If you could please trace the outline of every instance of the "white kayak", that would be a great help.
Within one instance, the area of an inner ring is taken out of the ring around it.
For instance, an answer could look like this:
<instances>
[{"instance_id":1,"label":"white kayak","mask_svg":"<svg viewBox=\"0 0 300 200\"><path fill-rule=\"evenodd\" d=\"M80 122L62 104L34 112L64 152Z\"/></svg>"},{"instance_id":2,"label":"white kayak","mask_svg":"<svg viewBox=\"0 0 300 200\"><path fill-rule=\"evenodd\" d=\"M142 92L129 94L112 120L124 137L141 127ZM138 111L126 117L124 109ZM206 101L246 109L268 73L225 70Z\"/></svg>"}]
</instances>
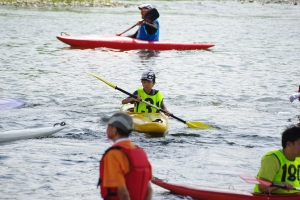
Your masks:
<instances>
[{"instance_id":1,"label":"white kayak","mask_svg":"<svg viewBox=\"0 0 300 200\"><path fill-rule=\"evenodd\" d=\"M16 140L29 139L31 138L42 137L50 136L59 131L60 131L65 128L65 122L55 124L53 127L35 128L21 130L17 130L5 131L0 133L0 143L3 142L8 142ZM60 125L61 126L56 126L56 125Z\"/></svg>"}]
</instances>

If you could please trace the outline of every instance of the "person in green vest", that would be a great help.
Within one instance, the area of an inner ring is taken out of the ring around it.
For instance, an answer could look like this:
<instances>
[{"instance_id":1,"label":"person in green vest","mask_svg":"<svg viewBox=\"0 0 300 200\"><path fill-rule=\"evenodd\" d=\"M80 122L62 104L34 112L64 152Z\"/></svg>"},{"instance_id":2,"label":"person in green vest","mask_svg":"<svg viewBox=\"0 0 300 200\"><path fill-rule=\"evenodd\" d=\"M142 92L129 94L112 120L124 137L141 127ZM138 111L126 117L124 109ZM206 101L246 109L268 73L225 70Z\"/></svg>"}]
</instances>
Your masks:
<instances>
[{"instance_id":1,"label":"person in green vest","mask_svg":"<svg viewBox=\"0 0 300 200\"><path fill-rule=\"evenodd\" d=\"M166 111L165 115L170 116L170 114L165 105L163 101L163 96L161 92L158 90L152 88L155 84L156 77L154 72L152 71L147 71L142 74L141 81L143 87L137 89L137 90L132 94L138 98L136 98L130 97L130 96L122 100L122 104L132 103L136 104L134 106L134 112L143 113L154 113L159 112L158 110L140 101L143 100L149 102L149 103Z\"/></svg>"},{"instance_id":2,"label":"person in green vest","mask_svg":"<svg viewBox=\"0 0 300 200\"><path fill-rule=\"evenodd\" d=\"M289 194L297 193L297 191L292 189L300 186L300 127L294 125L289 127L282 133L282 137L281 141L283 149L271 151L266 154L262 157L261 163L261 167L258 174L257 178L274 183L285 185L286 189L279 188L274 186L270 187L263 185L255 185L254 192L259 193Z\"/></svg>"}]
</instances>

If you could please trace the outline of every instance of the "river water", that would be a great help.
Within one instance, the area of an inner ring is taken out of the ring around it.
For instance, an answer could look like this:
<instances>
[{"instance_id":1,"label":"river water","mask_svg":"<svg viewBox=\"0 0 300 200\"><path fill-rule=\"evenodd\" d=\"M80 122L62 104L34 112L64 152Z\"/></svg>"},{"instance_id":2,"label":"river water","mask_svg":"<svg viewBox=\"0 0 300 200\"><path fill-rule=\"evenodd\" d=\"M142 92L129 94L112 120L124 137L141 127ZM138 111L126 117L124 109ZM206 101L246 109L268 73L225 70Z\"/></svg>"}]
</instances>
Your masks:
<instances>
[{"instance_id":1,"label":"river water","mask_svg":"<svg viewBox=\"0 0 300 200\"><path fill-rule=\"evenodd\" d=\"M55 38L63 31L73 35L96 34L112 34L121 33L136 23L140 16L137 6L144 2L128 2L134 6L110 8L52 8L0 7L0 98L13 97L23 99L27 106L17 109L0 111L0 131L31 128L47 127L64 120L68 125L65 129L47 138L23 140L0 144L0 199L99 199L99 191L96 187L98 176L98 163L103 153L111 144L106 138L105 131L106 127L100 123L100 118L117 112L125 95L83 72L88 71L94 73L123 89L132 92L141 85L139 80L142 73L148 69L155 70L157 77L155 88L162 91L168 110L178 117L188 121L201 121L214 127L207 130L190 129L184 124L170 117L168 134L161 137L154 137L141 133L133 133L132 140L145 149L152 165L154 176L174 182L243 190L250 190L254 187L240 179L237 174L248 174L255 175L259 169L261 156L267 151L280 148L281 133L287 125L298 123L300 105L299 101L289 102L289 96L297 91L300 83L300 40L300 7L289 4L262 4L258 2L241 4L233 1L180 1L155 1L151 3L160 11L161 41L172 41L214 43L216 46L206 51L164 51L154 55L146 52L130 51L121 52L104 49L72 49ZM170 194L167 190L154 186L153 199L190 199ZM127 33L135 32L135 28Z\"/></svg>"}]
</instances>

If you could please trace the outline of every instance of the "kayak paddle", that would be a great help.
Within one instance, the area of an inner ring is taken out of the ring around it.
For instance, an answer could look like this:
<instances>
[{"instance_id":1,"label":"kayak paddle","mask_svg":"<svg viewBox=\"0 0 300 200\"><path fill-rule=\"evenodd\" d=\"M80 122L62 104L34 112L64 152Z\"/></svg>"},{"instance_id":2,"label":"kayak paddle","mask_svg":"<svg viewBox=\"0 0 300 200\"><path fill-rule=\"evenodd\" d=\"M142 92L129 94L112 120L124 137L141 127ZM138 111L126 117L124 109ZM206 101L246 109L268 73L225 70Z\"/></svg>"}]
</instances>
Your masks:
<instances>
[{"instance_id":1,"label":"kayak paddle","mask_svg":"<svg viewBox=\"0 0 300 200\"><path fill-rule=\"evenodd\" d=\"M147 21L149 19L152 21L156 20L159 16L159 14L156 8L151 9L149 12L147 12L143 20L141 21L145 21L145 20ZM116 35L120 36L130 30L136 26L137 26L136 24L134 25L128 29L123 32L119 34Z\"/></svg>"},{"instance_id":2,"label":"kayak paddle","mask_svg":"<svg viewBox=\"0 0 300 200\"><path fill-rule=\"evenodd\" d=\"M170 116L184 123L190 128L197 128L206 129L210 128L210 126L205 124L201 122L188 122L175 116L172 114L170 114ZM84 72L102 81L113 88L122 92L134 98L138 98L136 96L120 88L119 88L111 83L100 77L95 74L85 71L87 72ZM168 113L166 111L156 106L151 104L148 102L144 100L140 100L144 103L164 113Z\"/></svg>"},{"instance_id":3,"label":"kayak paddle","mask_svg":"<svg viewBox=\"0 0 300 200\"><path fill-rule=\"evenodd\" d=\"M245 181L249 183L256 184L258 184L270 187L276 187L286 189L286 186L282 184L278 184L263 180L261 180L253 176L244 174L239 175L240 179L241 178ZM300 191L300 188L295 188L294 186L293 190L295 190Z\"/></svg>"}]
</instances>

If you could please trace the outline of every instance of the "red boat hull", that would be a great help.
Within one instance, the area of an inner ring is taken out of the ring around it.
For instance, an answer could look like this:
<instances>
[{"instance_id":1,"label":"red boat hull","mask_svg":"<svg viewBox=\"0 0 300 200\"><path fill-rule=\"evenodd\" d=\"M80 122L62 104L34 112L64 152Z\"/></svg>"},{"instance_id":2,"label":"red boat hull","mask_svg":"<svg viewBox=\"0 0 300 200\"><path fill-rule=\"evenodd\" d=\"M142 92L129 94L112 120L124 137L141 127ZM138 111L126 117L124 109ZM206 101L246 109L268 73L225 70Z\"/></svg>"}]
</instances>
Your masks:
<instances>
[{"instance_id":1,"label":"red boat hull","mask_svg":"<svg viewBox=\"0 0 300 200\"><path fill-rule=\"evenodd\" d=\"M226 189L206 187L200 186L195 186L183 184L178 184L166 182L162 180L152 180L152 183L171 191L172 193L184 196L189 196L196 199L205 200L293 200L300 199L300 193L288 195L278 195L272 194L274 195L264 194L258 194L248 191L243 191Z\"/></svg>"},{"instance_id":2,"label":"red boat hull","mask_svg":"<svg viewBox=\"0 0 300 200\"><path fill-rule=\"evenodd\" d=\"M151 50L190 50L207 49L214 46L214 44L192 43L170 42L152 41L154 42L145 41L131 38L127 37L108 35L95 35L75 36L65 35L63 36L56 36L58 40L62 41L62 42L74 47L89 48L100 48L102 47L115 49L128 50L144 49Z\"/></svg>"}]
</instances>

